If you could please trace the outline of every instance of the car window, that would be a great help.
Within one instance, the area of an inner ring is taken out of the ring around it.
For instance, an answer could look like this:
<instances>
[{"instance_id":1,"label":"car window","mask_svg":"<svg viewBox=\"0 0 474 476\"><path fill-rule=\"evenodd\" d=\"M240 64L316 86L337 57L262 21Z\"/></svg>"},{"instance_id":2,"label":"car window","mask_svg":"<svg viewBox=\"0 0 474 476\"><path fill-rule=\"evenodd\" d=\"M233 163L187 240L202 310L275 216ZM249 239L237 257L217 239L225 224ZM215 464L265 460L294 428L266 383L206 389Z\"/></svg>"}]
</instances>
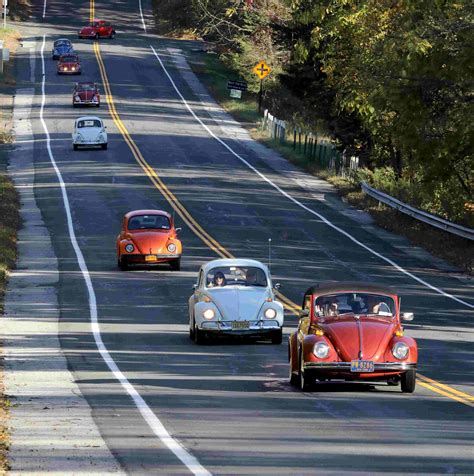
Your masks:
<instances>
[{"instance_id":1,"label":"car window","mask_svg":"<svg viewBox=\"0 0 474 476\"><path fill-rule=\"evenodd\" d=\"M315 302L315 311L318 316L323 317L335 317L346 314L356 314L377 315L390 318L395 315L395 305L394 300L390 297L385 295L370 293L356 292L354 293L339 293L324 295L317 298Z\"/></svg>"},{"instance_id":2,"label":"car window","mask_svg":"<svg viewBox=\"0 0 474 476\"><path fill-rule=\"evenodd\" d=\"M90 26L94 27L98 27L99 26L99 22L92 22Z\"/></svg>"},{"instance_id":3,"label":"car window","mask_svg":"<svg viewBox=\"0 0 474 476\"><path fill-rule=\"evenodd\" d=\"M78 121L77 126L78 128L82 128L93 127L100 128L103 126L102 125L101 121L97 120L80 120L81 121Z\"/></svg>"},{"instance_id":4,"label":"car window","mask_svg":"<svg viewBox=\"0 0 474 476\"><path fill-rule=\"evenodd\" d=\"M78 61L78 57L77 56L69 55L67 56L61 56L61 62L76 62Z\"/></svg>"},{"instance_id":5,"label":"car window","mask_svg":"<svg viewBox=\"0 0 474 476\"><path fill-rule=\"evenodd\" d=\"M210 270L206 277L206 287L238 285L258 287L267 287L267 279L265 273L262 269L257 267L237 266L225 266L223 267L217 267Z\"/></svg>"},{"instance_id":6,"label":"car window","mask_svg":"<svg viewBox=\"0 0 474 476\"><path fill-rule=\"evenodd\" d=\"M162 215L138 215L130 218L128 224L128 230L150 229L169 230L171 227L169 217Z\"/></svg>"},{"instance_id":7,"label":"car window","mask_svg":"<svg viewBox=\"0 0 474 476\"><path fill-rule=\"evenodd\" d=\"M67 40L57 40L54 44L54 46L58 47L61 46L70 46L71 44L71 42Z\"/></svg>"},{"instance_id":8,"label":"car window","mask_svg":"<svg viewBox=\"0 0 474 476\"><path fill-rule=\"evenodd\" d=\"M96 89L95 85L91 84L81 84L77 86L77 90L80 91L96 91Z\"/></svg>"}]
</instances>

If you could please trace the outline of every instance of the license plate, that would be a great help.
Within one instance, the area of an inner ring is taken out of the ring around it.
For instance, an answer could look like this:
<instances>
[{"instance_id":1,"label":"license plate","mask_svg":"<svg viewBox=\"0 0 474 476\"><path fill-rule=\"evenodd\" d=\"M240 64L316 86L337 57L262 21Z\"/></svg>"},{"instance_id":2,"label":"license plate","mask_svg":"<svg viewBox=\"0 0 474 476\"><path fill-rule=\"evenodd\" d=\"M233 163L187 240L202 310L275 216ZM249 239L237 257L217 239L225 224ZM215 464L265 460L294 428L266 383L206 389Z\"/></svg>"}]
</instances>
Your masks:
<instances>
[{"instance_id":1,"label":"license plate","mask_svg":"<svg viewBox=\"0 0 474 476\"><path fill-rule=\"evenodd\" d=\"M249 329L250 323L249 321L232 321L232 329Z\"/></svg>"},{"instance_id":2,"label":"license plate","mask_svg":"<svg viewBox=\"0 0 474 476\"><path fill-rule=\"evenodd\" d=\"M156 261L157 259L156 255L146 255L145 257L145 261Z\"/></svg>"},{"instance_id":3,"label":"license plate","mask_svg":"<svg viewBox=\"0 0 474 476\"><path fill-rule=\"evenodd\" d=\"M374 363L373 361L363 360L354 360L352 361L351 362L351 372L362 372L360 373L374 372Z\"/></svg>"}]
</instances>

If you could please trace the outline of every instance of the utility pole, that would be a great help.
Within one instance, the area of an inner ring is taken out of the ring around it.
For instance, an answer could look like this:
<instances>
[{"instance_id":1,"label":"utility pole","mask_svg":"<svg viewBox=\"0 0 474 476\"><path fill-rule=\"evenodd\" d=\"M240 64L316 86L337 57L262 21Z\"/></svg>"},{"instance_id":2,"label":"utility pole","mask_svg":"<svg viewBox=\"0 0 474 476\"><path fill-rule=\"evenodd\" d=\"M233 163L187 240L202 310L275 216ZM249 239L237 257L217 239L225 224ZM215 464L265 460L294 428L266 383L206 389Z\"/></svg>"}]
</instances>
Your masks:
<instances>
[{"instance_id":1,"label":"utility pole","mask_svg":"<svg viewBox=\"0 0 474 476\"><path fill-rule=\"evenodd\" d=\"M8 0L3 0L3 13L4 17L3 22L3 28L6 29L6 24L7 10Z\"/></svg>"}]
</instances>

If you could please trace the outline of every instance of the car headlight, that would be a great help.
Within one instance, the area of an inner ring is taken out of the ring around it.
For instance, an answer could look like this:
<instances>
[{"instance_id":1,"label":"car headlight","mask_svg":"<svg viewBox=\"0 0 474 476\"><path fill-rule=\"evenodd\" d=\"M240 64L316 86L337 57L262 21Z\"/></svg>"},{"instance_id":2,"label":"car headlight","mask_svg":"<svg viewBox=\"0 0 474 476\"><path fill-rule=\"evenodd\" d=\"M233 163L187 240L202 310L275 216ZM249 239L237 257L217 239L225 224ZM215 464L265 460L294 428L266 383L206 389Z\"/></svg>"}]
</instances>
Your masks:
<instances>
[{"instance_id":1,"label":"car headlight","mask_svg":"<svg viewBox=\"0 0 474 476\"><path fill-rule=\"evenodd\" d=\"M99 134L96 140L98 142L105 142L105 138L103 134Z\"/></svg>"},{"instance_id":2,"label":"car headlight","mask_svg":"<svg viewBox=\"0 0 474 476\"><path fill-rule=\"evenodd\" d=\"M405 359L407 356L409 352L409 347L403 342L398 342L393 346L392 351L392 353L394 357L400 360Z\"/></svg>"},{"instance_id":3,"label":"car headlight","mask_svg":"<svg viewBox=\"0 0 474 476\"><path fill-rule=\"evenodd\" d=\"M330 347L324 342L317 342L314 346L313 350L313 354L318 358L322 359L326 358L329 353L330 349Z\"/></svg>"},{"instance_id":4,"label":"car headlight","mask_svg":"<svg viewBox=\"0 0 474 476\"><path fill-rule=\"evenodd\" d=\"M170 243L167 245L167 249L170 253L174 253L176 250L176 245L174 243Z\"/></svg>"},{"instance_id":5,"label":"car headlight","mask_svg":"<svg viewBox=\"0 0 474 476\"><path fill-rule=\"evenodd\" d=\"M206 309L203 313L204 318L208 320L210 320L214 318L215 317L215 313L213 309Z\"/></svg>"},{"instance_id":6,"label":"car headlight","mask_svg":"<svg viewBox=\"0 0 474 476\"><path fill-rule=\"evenodd\" d=\"M76 140L77 142L81 142L85 139L83 137L79 132L76 136Z\"/></svg>"},{"instance_id":7,"label":"car headlight","mask_svg":"<svg viewBox=\"0 0 474 476\"><path fill-rule=\"evenodd\" d=\"M266 318L270 319L274 319L276 317L277 313L274 309L270 308L269 308L265 310L264 315Z\"/></svg>"},{"instance_id":8,"label":"car headlight","mask_svg":"<svg viewBox=\"0 0 474 476\"><path fill-rule=\"evenodd\" d=\"M75 71L76 69L76 67L72 66L71 69L71 71Z\"/></svg>"},{"instance_id":9,"label":"car headlight","mask_svg":"<svg viewBox=\"0 0 474 476\"><path fill-rule=\"evenodd\" d=\"M81 99L80 96L75 96L75 100L78 101L82 100Z\"/></svg>"},{"instance_id":10,"label":"car headlight","mask_svg":"<svg viewBox=\"0 0 474 476\"><path fill-rule=\"evenodd\" d=\"M133 244L128 244L125 246L125 250L130 253L132 253L134 251L134 247Z\"/></svg>"}]
</instances>

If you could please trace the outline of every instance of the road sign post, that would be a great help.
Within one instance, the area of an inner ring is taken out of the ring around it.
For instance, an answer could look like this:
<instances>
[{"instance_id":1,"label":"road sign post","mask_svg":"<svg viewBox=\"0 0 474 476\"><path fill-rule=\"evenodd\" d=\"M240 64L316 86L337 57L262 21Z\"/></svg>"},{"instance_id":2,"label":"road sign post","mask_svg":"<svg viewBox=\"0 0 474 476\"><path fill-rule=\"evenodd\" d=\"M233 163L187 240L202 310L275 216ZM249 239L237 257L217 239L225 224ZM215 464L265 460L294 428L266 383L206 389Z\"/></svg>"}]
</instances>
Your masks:
<instances>
[{"instance_id":1,"label":"road sign post","mask_svg":"<svg viewBox=\"0 0 474 476\"><path fill-rule=\"evenodd\" d=\"M260 114L262 112L263 90L263 79L271 72L271 68L263 61L261 61L253 68L253 72L260 78L260 87L258 97L258 110Z\"/></svg>"}]
</instances>

